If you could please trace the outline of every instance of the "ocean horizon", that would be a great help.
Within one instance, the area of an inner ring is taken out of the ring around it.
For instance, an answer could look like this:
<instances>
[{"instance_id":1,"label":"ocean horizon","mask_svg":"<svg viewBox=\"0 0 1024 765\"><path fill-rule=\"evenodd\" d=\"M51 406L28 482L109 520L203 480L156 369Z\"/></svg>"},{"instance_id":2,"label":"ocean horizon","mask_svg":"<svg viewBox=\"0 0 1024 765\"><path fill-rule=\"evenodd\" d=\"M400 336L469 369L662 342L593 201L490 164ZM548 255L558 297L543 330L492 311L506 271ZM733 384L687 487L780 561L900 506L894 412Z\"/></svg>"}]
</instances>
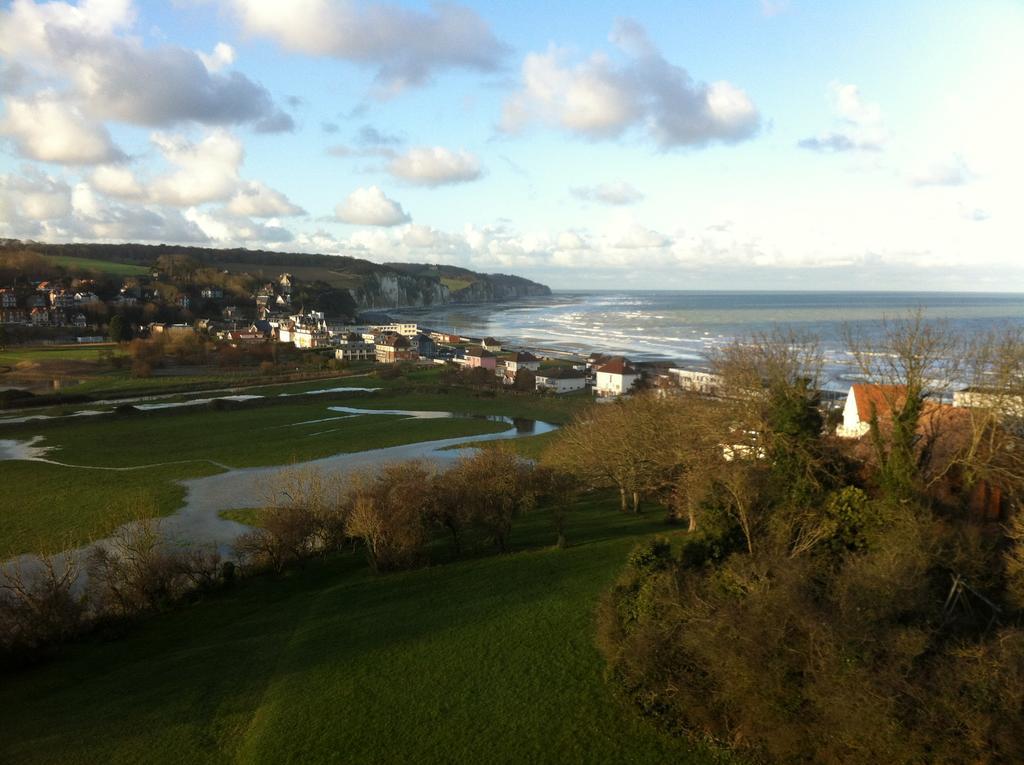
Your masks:
<instances>
[{"instance_id":1,"label":"ocean horizon","mask_svg":"<svg viewBox=\"0 0 1024 765\"><path fill-rule=\"evenodd\" d=\"M870 338L882 333L884 320L897 320L921 309L928 321L944 322L951 331L968 335L1003 328L1024 326L1024 293L1000 292L749 290L553 290L552 295L496 304L458 304L397 310L393 313L436 329L472 336L494 336L509 345L555 354L583 354L596 351L622 355L638 361L666 360L683 365L700 366L718 347L738 339L777 329L787 329L819 338L826 357L827 386L840 389L854 378L842 338L845 326Z\"/></svg>"}]
</instances>

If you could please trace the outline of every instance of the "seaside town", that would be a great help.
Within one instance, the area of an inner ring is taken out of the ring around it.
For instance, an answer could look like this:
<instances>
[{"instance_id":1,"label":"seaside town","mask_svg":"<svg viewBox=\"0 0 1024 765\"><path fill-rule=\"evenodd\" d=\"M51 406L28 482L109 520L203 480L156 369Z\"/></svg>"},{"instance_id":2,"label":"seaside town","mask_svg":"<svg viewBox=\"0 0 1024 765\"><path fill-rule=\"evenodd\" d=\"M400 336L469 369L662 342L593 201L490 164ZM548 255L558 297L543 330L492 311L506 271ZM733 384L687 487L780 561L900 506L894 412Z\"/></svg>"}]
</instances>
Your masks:
<instances>
[{"instance_id":1,"label":"seaside town","mask_svg":"<svg viewBox=\"0 0 1024 765\"><path fill-rule=\"evenodd\" d=\"M383 312L366 312L356 317L334 317L295 304L296 278L286 272L262 284L244 300L215 284L170 285L169 275L154 267L149 276L133 276L102 287L89 277L37 280L22 277L18 283L0 287L0 346L14 338L46 346L73 343L84 345L137 338L208 344L214 349L250 350L281 345L336 361L340 367L355 363L383 365L446 365L475 376L475 383L491 381L517 390L556 394L591 392L597 401L606 402L643 390L654 390L665 396L676 390L708 396L719 396L724 382L707 363L678 366L670 360L635 360L598 351L585 355L509 345L493 337L476 337L395 319ZM847 391L818 390L822 405L835 413L834 435L844 439L860 439L867 434L872 415L892 409L902 393L873 384L853 383ZM968 388L953 393L950 401L932 401L925 418L945 418L948 430L957 430L955 409L989 405L984 389ZM171 317L171 321L144 321L148 317Z\"/></svg>"}]
</instances>

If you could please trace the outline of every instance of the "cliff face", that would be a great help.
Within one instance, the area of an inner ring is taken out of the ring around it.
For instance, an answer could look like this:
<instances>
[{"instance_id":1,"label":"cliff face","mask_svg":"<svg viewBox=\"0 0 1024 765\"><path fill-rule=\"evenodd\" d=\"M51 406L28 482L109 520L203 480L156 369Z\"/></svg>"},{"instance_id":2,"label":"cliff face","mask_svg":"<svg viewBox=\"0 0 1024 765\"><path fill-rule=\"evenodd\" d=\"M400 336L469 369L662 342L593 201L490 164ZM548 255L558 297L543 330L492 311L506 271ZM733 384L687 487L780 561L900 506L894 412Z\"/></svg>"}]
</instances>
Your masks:
<instances>
[{"instance_id":1,"label":"cliff face","mask_svg":"<svg viewBox=\"0 0 1024 765\"><path fill-rule=\"evenodd\" d=\"M429 306L451 302L449 289L438 280L390 272L378 272L364 275L362 284L349 290L359 309L388 308L400 306Z\"/></svg>"},{"instance_id":2,"label":"cliff face","mask_svg":"<svg viewBox=\"0 0 1024 765\"><path fill-rule=\"evenodd\" d=\"M515 276L473 274L474 280L464 285L465 279L458 282L458 289L453 290L436 275L389 271L364 275L360 286L348 289L360 310L404 306L422 307L451 303L469 303L513 301L525 297L551 295L551 290L547 286Z\"/></svg>"},{"instance_id":3,"label":"cliff face","mask_svg":"<svg viewBox=\"0 0 1024 765\"><path fill-rule=\"evenodd\" d=\"M504 279L497 279L489 276L484 279L473 283L451 294L451 302L473 303L478 302L499 302L510 301L525 297L550 295L551 291L547 286L514 277L515 281Z\"/></svg>"},{"instance_id":4,"label":"cliff face","mask_svg":"<svg viewBox=\"0 0 1024 765\"><path fill-rule=\"evenodd\" d=\"M426 299L422 302L408 302L404 305L429 305L441 303L469 303L514 301L525 297L546 296L552 293L547 286L521 277L504 274L483 274L452 266L444 266L429 264L387 263L386 267L407 276L439 285L441 289L440 296Z\"/></svg>"}]
</instances>

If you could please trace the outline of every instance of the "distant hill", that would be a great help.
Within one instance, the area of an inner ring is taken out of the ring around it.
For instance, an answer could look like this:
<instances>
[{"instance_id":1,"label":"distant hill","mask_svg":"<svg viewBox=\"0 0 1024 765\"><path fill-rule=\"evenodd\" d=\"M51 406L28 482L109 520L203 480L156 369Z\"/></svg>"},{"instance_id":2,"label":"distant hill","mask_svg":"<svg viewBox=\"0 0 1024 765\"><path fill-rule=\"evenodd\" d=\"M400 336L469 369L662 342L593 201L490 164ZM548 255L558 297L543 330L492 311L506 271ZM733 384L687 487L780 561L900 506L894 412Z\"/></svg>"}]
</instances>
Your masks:
<instances>
[{"instance_id":1,"label":"distant hill","mask_svg":"<svg viewBox=\"0 0 1024 765\"><path fill-rule=\"evenodd\" d=\"M27 250L46 256L69 270L80 264L84 272L104 270L110 273L128 274L155 267L159 258L173 255L188 256L201 265L267 280L275 278L283 272L290 272L298 281L322 285L349 292L358 309L425 306L455 302L485 302L514 300L521 297L549 295L551 290L547 286L520 277L503 274L485 274L451 266L400 263L382 264L347 256L278 252L240 248L226 249L173 245L115 244L53 244L14 240L0 240L0 252Z\"/></svg>"}]
</instances>

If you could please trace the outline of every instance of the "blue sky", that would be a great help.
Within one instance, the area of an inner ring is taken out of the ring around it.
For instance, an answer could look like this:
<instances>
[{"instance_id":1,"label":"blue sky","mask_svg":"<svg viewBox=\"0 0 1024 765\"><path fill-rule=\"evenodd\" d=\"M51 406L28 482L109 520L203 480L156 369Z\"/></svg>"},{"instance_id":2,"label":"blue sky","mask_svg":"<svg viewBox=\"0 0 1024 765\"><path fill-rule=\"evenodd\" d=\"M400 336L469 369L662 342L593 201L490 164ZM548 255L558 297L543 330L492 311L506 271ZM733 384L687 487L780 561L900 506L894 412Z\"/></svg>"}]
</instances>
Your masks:
<instances>
[{"instance_id":1,"label":"blue sky","mask_svg":"<svg viewBox=\"0 0 1024 765\"><path fill-rule=\"evenodd\" d=\"M1024 72L1024 8L1018 2L812 2L808 0L713 0L684 3L389 3L334 0L181 0L171 3L87 0L77 3L16 1L0 4L0 236L57 241L147 241L349 254L374 260L434 261L530 276L557 287L1020 290L1024 284L1020 233Z\"/></svg>"}]
</instances>

